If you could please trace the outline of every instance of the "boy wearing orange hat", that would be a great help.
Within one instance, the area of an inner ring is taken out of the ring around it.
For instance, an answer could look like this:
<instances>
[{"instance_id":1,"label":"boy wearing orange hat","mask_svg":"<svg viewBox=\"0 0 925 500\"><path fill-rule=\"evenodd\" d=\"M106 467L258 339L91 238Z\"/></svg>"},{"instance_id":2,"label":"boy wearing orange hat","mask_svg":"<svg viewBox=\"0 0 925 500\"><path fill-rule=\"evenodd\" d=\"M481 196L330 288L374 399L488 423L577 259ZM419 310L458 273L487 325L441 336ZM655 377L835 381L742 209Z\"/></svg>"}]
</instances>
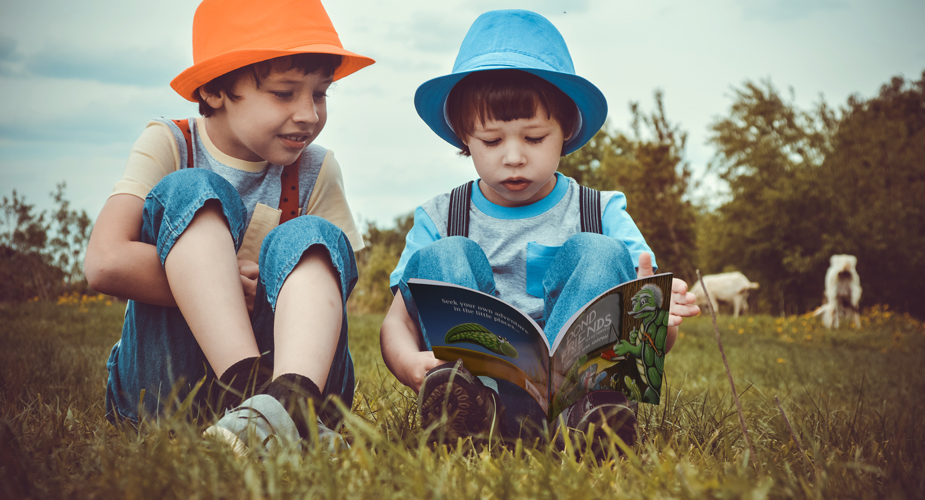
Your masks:
<instances>
[{"instance_id":1,"label":"boy wearing orange hat","mask_svg":"<svg viewBox=\"0 0 925 500\"><path fill-rule=\"evenodd\" d=\"M387 365L400 381L419 393L419 409L425 429L439 422L445 409L450 419L443 428L449 440L496 430L505 438L526 437L523 432L546 424L545 413L526 391L506 380L473 376L460 363L446 363L433 357L407 282L413 278L449 282L500 297L519 308L545 327L551 346L563 323L592 298L623 282L653 274L654 256L627 212L624 193L593 191L556 172L560 157L579 149L602 127L608 111L605 97L595 85L576 74L563 37L546 18L526 10L497 10L477 17L462 43L451 74L432 79L419 87L414 98L417 112L435 133L470 157L480 178L419 205L400 260L389 281L395 297L381 329L382 354ZM625 442L632 444L636 436L633 406L619 391L590 391L559 416L572 429L587 430L593 422L599 431L605 421ZM666 348L672 347L682 317L698 314L684 281L674 280Z\"/></svg>"},{"instance_id":2,"label":"boy wearing orange hat","mask_svg":"<svg viewBox=\"0 0 925 500\"><path fill-rule=\"evenodd\" d=\"M353 252L364 247L345 197L340 169L331 152L313 143L326 123L326 90L333 82L375 62L345 49L319 0L203 0L196 12L193 29L194 64L170 83L183 98L198 103L201 117L178 121L161 119L151 121L131 150L125 171L97 219L86 255L85 274L94 290L129 299L121 338L109 355L106 400L107 418L138 423L146 416L174 410L189 397L204 417L222 416L207 432L240 446L248 435L268 444L295 442L310 435L312 425L334 446L344 443L330 428L338 420L327 399L336 398L351 406L355 378L347 338L346 301L358 277ZM322 418L308 422L307 404L314 404Z\"/></svg>"}]
</instances>

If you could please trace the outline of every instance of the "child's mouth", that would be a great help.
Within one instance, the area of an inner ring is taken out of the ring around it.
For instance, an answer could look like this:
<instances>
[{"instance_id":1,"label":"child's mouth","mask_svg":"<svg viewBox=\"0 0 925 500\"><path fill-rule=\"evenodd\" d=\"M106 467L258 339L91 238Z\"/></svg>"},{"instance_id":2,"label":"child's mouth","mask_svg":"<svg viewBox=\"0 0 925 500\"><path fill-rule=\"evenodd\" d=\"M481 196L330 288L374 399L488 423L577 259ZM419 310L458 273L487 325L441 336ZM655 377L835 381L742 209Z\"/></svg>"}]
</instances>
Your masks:
<instances>
[{"instance_id":1,"label":"child's mouth","mask_svg":"<svg viewBox=\"0 0 925 500\"><path fill-rule=\"evenodd\" d=\"M530 185L530 181L526 179L519 178L515 179L510 179L500 182L507 190L512 191L520 191L526 189Z\"/></svg>"},{"instance_id":2,"label":"child's mouth","mask_svg":"<svg viewBox=\"0 0 925 500\"><path fill-rule=\"evenodd\" d=\"M301 135L291 134L289 135L280 135L278 136L286 147L293 149L300 149L304 148L307 144L309 137L308 135Z\"/></svg>"}]
</instances>

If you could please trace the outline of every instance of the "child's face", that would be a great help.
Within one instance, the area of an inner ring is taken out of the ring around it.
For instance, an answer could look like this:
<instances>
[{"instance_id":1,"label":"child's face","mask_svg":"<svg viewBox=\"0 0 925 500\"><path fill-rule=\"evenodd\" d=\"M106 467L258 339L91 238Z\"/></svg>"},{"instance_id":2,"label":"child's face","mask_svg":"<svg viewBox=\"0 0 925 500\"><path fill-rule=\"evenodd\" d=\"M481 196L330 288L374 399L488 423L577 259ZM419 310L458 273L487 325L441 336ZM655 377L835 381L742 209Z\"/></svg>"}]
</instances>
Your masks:
<instances>
[{"instance_id":1,"label":"child's face","mask_svg":"<svg viewBox=\"0 0 925 500\"><path fill-rule=\"evenodd\" d=\"M500 206L513 207L531 204L542 199L554 189L556 182L555 175L562 150L563 142L567 139L557 121L547 117L546 111L540 107L533 118L507 121L488 120L484 125L477 119L472 135L466 142L476 169L481 179L479 187L488 200Z\"/></svg>"},{"instance_id":2,"label":"child's face","mask_svg":"<svg viewBox=\"0 0 925 500\"><path fill-rule=\"evenodd\" d=\"M332 78L319 73L303 74L301 70L294 69L283 72L274 71L262 79L259 89L252 77L241 78L236 84L233 92L241 98L233 101L224 94L205 96L207 102L217 111L206 120L210 138L219 150L235 158L248 161L258 161L265 160L278 165L288 165L296 160L304 148L316 138L326 124L326 91L332 82Z\"/></svg>"}]
</instances>

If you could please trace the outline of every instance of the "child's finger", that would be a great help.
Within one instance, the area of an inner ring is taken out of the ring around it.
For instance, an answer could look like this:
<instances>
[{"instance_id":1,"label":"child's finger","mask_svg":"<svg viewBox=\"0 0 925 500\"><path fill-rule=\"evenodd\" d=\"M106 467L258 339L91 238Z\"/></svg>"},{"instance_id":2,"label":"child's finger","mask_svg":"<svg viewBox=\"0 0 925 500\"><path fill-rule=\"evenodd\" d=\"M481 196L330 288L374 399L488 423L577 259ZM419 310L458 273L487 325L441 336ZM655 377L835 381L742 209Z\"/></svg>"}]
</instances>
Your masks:
<instances>
[{"instance_id":1,"label":"child's finger","mask_svg":"<svg viewBox=\"0 0 925 500\"><path fill-rule=\"evenodd\" d=\"M687 317L693 317L699 315L700 311L699 307L695 305L690 305L674 303L671 308L670 313L672 317L676 316L680 318Z\"/></svg>"},{"instance_id":2,"label":"child's finger","mask_svg":"<svg viewBox=\"0 0 925 500\"><path fill-rule=\"evenodd\" d=\"M243 276L253 280L257 279L259 276L259 267L257 263L250 260L242 259L238 259L239 273Z\"/></svg>"},{"instance_id":3,"label":"child's finger","mask_svg":"<svg viewBox=\"0 0 925 500\"><path fill-rule=\"evenodd\" d=\"M672 303L684 305L693 305L696 301L696 296L692 293L688 292L683 294L675 293L672 294Z\"/></svg>"},{"instance_id":4,"label":"child's finger","mask_svg":"<svg viewBox=\"0 0 925 500\"><path fill-rule=\"evenodd\" d=\"M637 270L637 278L641 278L655 275L654 274L654 270L652 266L652 262L651 255L646 252L642 252L639 257L639 266Z\"/></svg>"}]
</instances>

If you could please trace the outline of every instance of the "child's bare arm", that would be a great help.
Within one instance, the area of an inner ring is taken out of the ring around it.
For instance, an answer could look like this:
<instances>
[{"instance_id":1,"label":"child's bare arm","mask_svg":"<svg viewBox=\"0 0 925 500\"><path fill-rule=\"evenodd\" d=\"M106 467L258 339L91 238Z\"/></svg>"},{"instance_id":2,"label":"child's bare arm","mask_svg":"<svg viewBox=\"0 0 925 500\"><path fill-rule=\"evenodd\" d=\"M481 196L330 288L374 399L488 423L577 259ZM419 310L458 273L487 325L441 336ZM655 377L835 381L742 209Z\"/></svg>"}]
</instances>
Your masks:
<instances>
[{"instance_id":1,"label":"child's bare arm","mask_svg":"<svg viewBox=\"0 0 925 500\"><path fill-rule=\"evenodd\" d=\"M417 324L408 315L401 293L396 293L388 313L382 324L380 335L381 350L386 365L399 381L413 390L418 392L427 371L446 362L434 358L433 352L424 350L421 333Z\"/></svg>"},{"instance_id":2,"label":"child's bare arm","mask_svg":"<svg viewBox=\"0 0 925 500\"><path fill-rule=\"evenodd\" d=\"M700 312L699 307L695 305L696 298L693 294L688 292L687 284L683 280L677 279L673 279L670 303L668 334L666 340L665 352L670 351L677 338L679 327L684 317L690 317L697 316ZM650 254L644 252L640 255L639 262L639 267L637 270L637 277L640 278L654 275L654 271Z\"/></svg>"},{"instance_id":3,"label":"child's bare arm","mask_svg":"<svg viewBox=\"0 0 925 500\"><path fill-rule=\"evenodd\" d=\"M95 290L105 294L163 306L176 306L155 246L140 242L144 200L130 194L117 194L107 200L94 226L88 246L84 266L84 271L89 284Z\"/></svg>"}]
</instances>

